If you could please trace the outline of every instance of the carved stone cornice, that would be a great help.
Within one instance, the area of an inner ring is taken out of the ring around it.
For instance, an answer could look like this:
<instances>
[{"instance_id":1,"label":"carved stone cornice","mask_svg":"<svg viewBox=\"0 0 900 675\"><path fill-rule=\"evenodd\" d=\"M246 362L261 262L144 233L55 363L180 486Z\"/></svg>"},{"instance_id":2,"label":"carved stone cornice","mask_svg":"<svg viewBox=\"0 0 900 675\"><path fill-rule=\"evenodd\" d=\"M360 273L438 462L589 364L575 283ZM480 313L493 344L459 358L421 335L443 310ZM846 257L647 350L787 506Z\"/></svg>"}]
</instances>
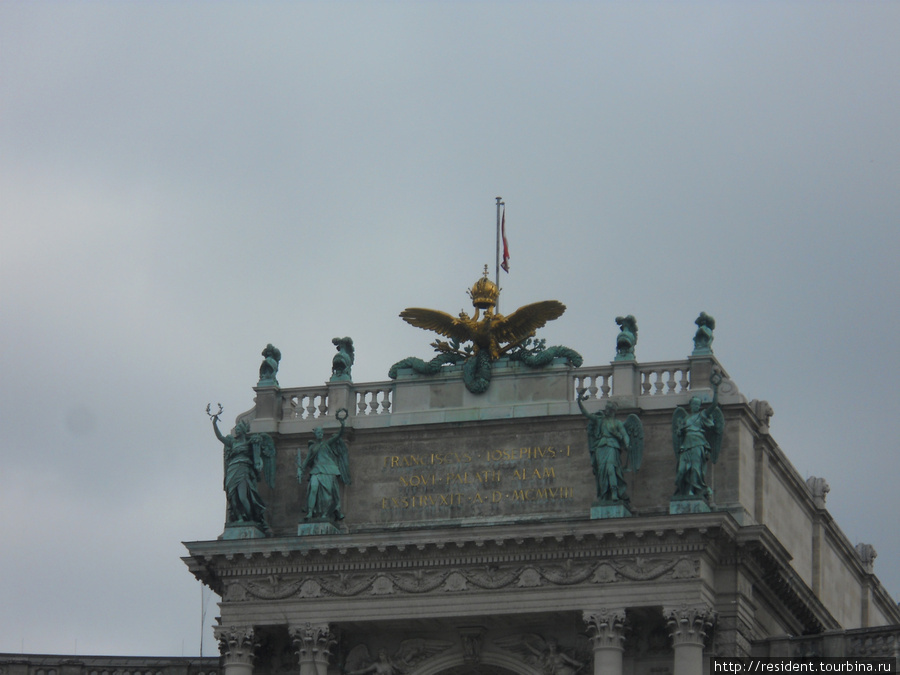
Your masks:
<instances>
[{"instance_id":1,"label":"carved stone cornice","mask_svg":"<svg viewBox=\"0 0 900 675\"><path fill-rule=\"evenodd\" d=\"M258 644L253 627L247 626L214 626L214 635L218 642L220 652L225 663L233 664L237 663L252 666Z\"/></svg>"},{"instance_id":2,"label":"carved stone cornice","mask_svg":"<svg viewBox=\"0 0 900 675\"><path fill-rule=\"evenodd\" d=\"M687 519L674 519L667 515L625 519L599 531L593 521L548 518L543 521L460 528L425 528L371 532L352 532L340 535L309 538L297 537L191 542L185 544L191 555L183 559L194 575L208 583L220 578L223 573L239 576L248 573L267 575L303 572L358 570L396 567L398 561L406 565L432 566L435 560L457 565L500 564L524 561L549 562L566 558L640 556L646 558L703 551L711 538L733 539L741 528L729 513L693 514Z\"/></svg>"},{"instance_id":3,"label":"carved stone cornice","mask_svg":"<svg viewBox=\"0 0 900 675\"><path fill-rule=\"evenodd\" d=\"M624 608L602 608L597 610L583 612L583 617L588 626L588 632L594 650L609 649L624 650L624 634L626 617Z\"/></svg>"},{"instance_id":4,"label":"carved stone cornice","mask_svg":"<svg viewBox=\"0 0 900 675\"><path fill-rule=\"evenodd\" d=\"M665 607L663 612L674 647L681 645L696 645L703 646L715 620L715 613L710 605L706 604L689 605L683 604L677 607Z\"/></svg>"}]
</instances>

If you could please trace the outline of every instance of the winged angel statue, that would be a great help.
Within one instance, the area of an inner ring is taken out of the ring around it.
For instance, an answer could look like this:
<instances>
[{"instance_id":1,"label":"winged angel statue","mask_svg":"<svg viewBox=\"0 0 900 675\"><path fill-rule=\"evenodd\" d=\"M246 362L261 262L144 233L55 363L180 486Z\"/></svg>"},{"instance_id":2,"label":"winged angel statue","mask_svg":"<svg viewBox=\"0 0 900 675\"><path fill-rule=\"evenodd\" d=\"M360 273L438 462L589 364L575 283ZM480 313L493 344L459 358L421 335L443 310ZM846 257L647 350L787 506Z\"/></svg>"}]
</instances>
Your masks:
<instances>
[{"instance_id":1,"label":"winged angel statue","mask_svg":"<svg viewBox=\"0 0 900 675\"><path fill-rule=\"evenodd\" d=\"M438 340L431 345L439 355L427 363L413 356L394 364L389 371L389 377L396 378L399 368L410 368L421 374L436 374L444 364L462 362L465 386L473 393L483 393L489 387L493 362L507 354L511 360L518 360L531 367L541 367L551 362L555 357L564 357L577 368L582 362L581 355L566 347L545 347L543 340L531 342L535 332L549 321L559 318L565 312L566 306L555 300L542 301L526 305L507 316L494 312L501 289L489 280L486 266L484 276L476 282L469 293L476 311L471 317L463 310L456 318L442 311L422 308L406 308L399 316L415 327L433 331L450 339L449 342Z\"/></svg>"},{"instance_id":2,"label":"winged angel statue","mask_svg":"<svg viewBox=\"0 0 900 675\"><path fill-rule=\"evenodd\" d=\"M585 644L577 655L584 660L577 660L559 649L557 642L553 637L544 640L540 635L528 633L515 635L497 640L498 647L517 654L528 663L537 667L546 675L577 675L590 661L590 652Z\"/></svg>"},{"instance_id":3,"label":"winged angel statue","mask_svg":"<svg viewBox=\"0 0 900 675\"><path fill-rule=\"evenodd\" d=\"M413 669L418 663L447 649L452 646L450 642L439 640L417 638L404 640L400 645L395 654L391 657L384 648L379 650L377 659L372 659L365 644L359 644L350 651L346 659L343 669L345 675L365 675L369 673L376 675L403 675Z\"/></svg>"},{"instance_id":4,"label":"winged angel statue","mask_svg":"<svg viewBox=\"0 0 900 675\"><path fill-rule=\"evenodd\" d=\"M706 482L706 467L709 460L716 464L720 453L724 429L724 416L718 404L718 388L723 378L720 372L714 371L710 377L714 394L711 404L705 409L701 409L701 399L695 395L689 402L690 411L677 407L673 414L672 425L673 447L677 461L674 497L708 499L712 492Z\"/></svg>"},{"instance_id":5,"label":"winged angel statue","mask_svg":"<svg viewBox=\"0 0 900 675\"><path fill-rule=\"evenodd\" d=\"M597 483L597 501L603 503L629 501L626 490L621 459L622 451L626 454L625 470L637 471L641 468L644 440L644 433L641 421L635 414L629 414L624 423L616 419L618 407L615 402L608 402L604 411L594 414L588 413L583 404L584 392L580 392L577 401L580 411L588 420L588 443L592 469Z\"/></svg>"},{"instance_id":6,"label":"winged angel statue","mask_svg":"<svg viewBox=\"0 0 900 675\"><path fill-rule=\"evenodd\" d=\"M258 525L264 532L270 532L265 517L266 508L259 494L257 486L262 476L270 487L275 487L276 449L273 439L268 434L262 433L251 434L248 422L239 420L231 434L223 435L216 424L222 411L220 406L219 413L212 415L207 406L207 412L211 418L215 434L219 441L223 443L224 479L224 488L227 499L227 523L235 523L246 522Z\"/></svg>"}]
</instances>

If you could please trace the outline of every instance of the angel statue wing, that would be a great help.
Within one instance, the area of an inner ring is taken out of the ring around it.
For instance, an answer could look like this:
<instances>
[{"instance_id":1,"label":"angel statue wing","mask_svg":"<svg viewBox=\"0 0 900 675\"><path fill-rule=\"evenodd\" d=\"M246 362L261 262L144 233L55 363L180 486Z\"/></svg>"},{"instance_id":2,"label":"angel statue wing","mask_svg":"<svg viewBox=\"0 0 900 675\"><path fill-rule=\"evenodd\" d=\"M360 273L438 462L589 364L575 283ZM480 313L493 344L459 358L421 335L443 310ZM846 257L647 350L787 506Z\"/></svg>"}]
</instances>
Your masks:
<instances>
[{"instance_id":1,"label":"angel statue wing","mask_svg":"<svg viewBox=\"0 0 900 675\"><path fill-rule=\"evenodd\" d=\"M630 414L626 419L624 423L625 429L629 437L629 445L627 449L627 457L626 470L638 471L641 467L644 444L644 432L641 420L636 414Z\"/></svg>"},{"instance_id":2,"label":"angel statue wing","mask_svg":"<svg viewBox=\"0 0 900 675\"><path fill-rule=\"evenodd\" d=\"M673 414L671 426L672 430L672 440L674 453L677 459L679 455L684 433L685 423L687 417L687 413L685 409L677 406Z\"/></svg>"},{"instance_id":3,"label":"angel statue wing","mask_svg":"<svg viewBox=\"0 0 900 675\"><path fill-rule=\"evenodd\" d=\"M716 405L711 412L713 424L706 434L710 447L710 458L713 464L717 462L721 449L725 424L724 415L720 407Z\"/></svg>"},{"instance_id":4,"label":"angel statue wing","mask_svg":"<svg viewBox=\"0 0 900 675\"><path fill-rule=\"evenodd\" d=\"M351 485L351 478L349 468L349 461L348 457L349 451L348 447L343 438L337 438L332 441L337 459L342 482L346 485Z\"/></svg>"},{"instance_id":5,"label":"angel statue wing","mask_svg":"<svg viewBox=\"0 0 900 675\"><path fill-rule=\"evenodd\" d=\"M498 319L494 324L495 334L499 342L507 342L514 345L533 335L537 329L542 327L549 321L557 319L565 312L567 306L555 300L549 300L529 304L521 307L511 314Z\"/></svg>"},{"instance_id":6,"label":"angel statue wing","mask_svg":"<svg viewBox=\"0 0 900 675\"><path fill-rule=\"evenodd\" d=\"M441 335L464 342L472 339L472 330L463 319L456 318L447 313L437 310L422 308L407 308L400 313L400 317L408 323L416 327L436 332Z\"/></svg>"}]
</instances>

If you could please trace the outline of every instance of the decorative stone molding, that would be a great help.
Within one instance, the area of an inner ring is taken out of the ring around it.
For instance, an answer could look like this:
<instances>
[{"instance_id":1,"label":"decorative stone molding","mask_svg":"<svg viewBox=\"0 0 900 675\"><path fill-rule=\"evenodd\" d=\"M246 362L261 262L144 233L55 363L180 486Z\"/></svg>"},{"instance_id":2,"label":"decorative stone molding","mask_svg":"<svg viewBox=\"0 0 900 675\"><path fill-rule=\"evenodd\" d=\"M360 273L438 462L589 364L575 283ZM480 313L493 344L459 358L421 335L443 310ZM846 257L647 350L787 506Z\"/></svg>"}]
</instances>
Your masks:
<instances>
[{"instance_id":1,"label":"decorative stone molding","mask_svg":"<svg viewBox=\"0 0 900 675\"><path fill-rule=\"evenodd\" d=\"M709 604L692 605L684 604L678 607L666 607L663 611L667 624L670 636L675 647L683 644L687 644L703 646L715 619L715 613Z\"/></svg>"},{"instance_id":2,"label":"decorative stone molding","mask_svg":"<svg viewBox=\"0 0 900 675\"><path fill-rule=\"evenodd\" d=\"M893 630L889 632L879 632L878 634L853 636L848 639L847 652L849 656L858 657L895 657L900 651L900 630Z\"/></svg>"},{"instance_id":3,"label":"decorative stone molding","mask_svg":"<svg viewBox=\"0 0 900 675\"><path fill-rule=\"evenodd\" d=\"M258 646L253 627L247 626L214 626L214 635L219 644L219 649L225 664L241 664L251 667L255 656L254 652Z\"/></svg>"},{"instance_id":4,"label":"decorative stone molding","mask_svg":"<svg viewBox=\"0 0 900 675\"><path fill-rule=\"evenodd\" d=\"M624 650L624 644L625 637L624 633L626 617L625 610L621 608L603 608L593 611L584 611L583 617L588 626L588 631L592 646L595 651L599 649L615 649Z\"/></svg>"},{"instance_id":5,"label":"decorative stone molding","mask_svg":"<svg viewBox=\"0 0 900 675\"><path fill-rule=\"evenodd\" d=\"M460 639L462 644L463 656L466 663L474 665L481 663L484 635L487 629L483 626L460 627L459 632Z\"/></svg>"},{"instance_id":6,"label":"decorative stone molding","mask_svg":"<svg viewBox=\"0 0 900 675\"><path fill-rule=\"evenodd\" d=\"M296 596L302 598L339 597L343 598L366 594L379 596L401 594L422 594L434 592L471 592L477 590L496 590L509 587L530 588L545 586L568 586L582 584L606 584L627 581L646 581L660 579L690 579L700 577L700 564L698 560L682 556L677 558L646 558L638 556L629 558L596 560L568 560L560 564L480 566L468 568L406 571L366 574L325 574L284 579L276 575L257 580L229 581L226 585L225 602L242 602L254 599L281 600Z\"/></svg>"},{"instance_id":7,"label":"decorative stone molding","mask_svg":"<svg viewBox=\"0 0 900 675\"><path fill-rule=\"evenodd\" d=\"M560 675L568 671L580 671L587 663L591 657L590 652L585 649L575 651L570 653L561 649L557 639L551 636L546 637L533 633L517 633L506 637L495 639L493 645L498 648L516 655L523 663L548 675Z\"/></svg>"},{"instance_id":8,"label":"decorative stone molding","mask_svg":"<svg viewBox=\"0 0 900 675\"><path fill-rule=\"evenodd\" d=\"M658 579L664 577L672 579L680 579L697 578L699 574L699 561L686 558L672 559L648 559L637 557L637 558L615 561L603 561L597 566L591 581L595 583L610 583L623 580L638 581L644 581Z\"/></svg>"}]
</instances>

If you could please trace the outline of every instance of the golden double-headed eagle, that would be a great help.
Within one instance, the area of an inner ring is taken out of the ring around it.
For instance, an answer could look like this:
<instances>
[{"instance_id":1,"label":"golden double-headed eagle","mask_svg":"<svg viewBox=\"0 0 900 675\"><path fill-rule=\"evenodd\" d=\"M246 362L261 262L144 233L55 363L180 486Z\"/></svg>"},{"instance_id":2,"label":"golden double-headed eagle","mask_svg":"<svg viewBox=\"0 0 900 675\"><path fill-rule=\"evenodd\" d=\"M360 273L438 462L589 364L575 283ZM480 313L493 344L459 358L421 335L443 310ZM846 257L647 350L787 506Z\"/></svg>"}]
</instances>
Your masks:
<instances>
[{"instance_id":1,"label":"golden double-headed eagle","mask_svg":"<svg viewBox=\"0 0 900 675\"><path fill-rule=\"evenodd\" d=\"M473 342L473 355L485 350L492 361L523 343L548 322L561 316L566 308L564 304L555 300L542 301L526 305L507 316L494 312L500 293L499 287L488 279L487 266L483 276L475 283L469 293L476 311L472 317L462 310L457 318L443 311L421 308L407 308L400 313L400 317L413 326L436 332L461 344L468 341Z\"/></svg>"}]
</instances>

